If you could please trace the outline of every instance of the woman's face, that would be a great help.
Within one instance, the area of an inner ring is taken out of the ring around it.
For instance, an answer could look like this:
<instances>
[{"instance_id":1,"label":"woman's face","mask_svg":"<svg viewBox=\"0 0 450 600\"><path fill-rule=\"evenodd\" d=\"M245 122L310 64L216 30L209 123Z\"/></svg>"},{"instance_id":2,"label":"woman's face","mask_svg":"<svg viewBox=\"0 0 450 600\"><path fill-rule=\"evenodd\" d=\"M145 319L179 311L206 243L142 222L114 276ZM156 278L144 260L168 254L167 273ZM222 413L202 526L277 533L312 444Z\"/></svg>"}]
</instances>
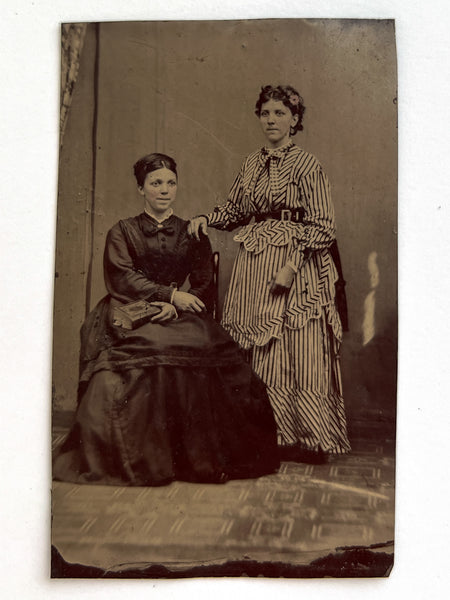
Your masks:
<instances>
[{"instance_id":1,"label":"woman's face","mask_svg":"<svg viewBox=\"0 0 450 600\"><path fill-rule=\"evenodd\" d=\"M145 209L149 212L159 216L163 215L171 206L176 197L177 187L177 177L174 172L166 168L162 168L147 174L145 181L143 186L138 186L139 193L144 197Z\"/></svg>"},{"instance_id":2,"label":"woman's face","mask_svg":"<svg viewBox=\"0 0 450 600\"><path fill-rule=\"evenodd\" d=\"M271 99L262 105L259 117L260 122L263 132L267 139L269 148L277 148L283 146L289 141L290 135L290 128L296 125L298 121L298 115L293 115L290 110L280 101Z\"/></svg>"}]
</instances>

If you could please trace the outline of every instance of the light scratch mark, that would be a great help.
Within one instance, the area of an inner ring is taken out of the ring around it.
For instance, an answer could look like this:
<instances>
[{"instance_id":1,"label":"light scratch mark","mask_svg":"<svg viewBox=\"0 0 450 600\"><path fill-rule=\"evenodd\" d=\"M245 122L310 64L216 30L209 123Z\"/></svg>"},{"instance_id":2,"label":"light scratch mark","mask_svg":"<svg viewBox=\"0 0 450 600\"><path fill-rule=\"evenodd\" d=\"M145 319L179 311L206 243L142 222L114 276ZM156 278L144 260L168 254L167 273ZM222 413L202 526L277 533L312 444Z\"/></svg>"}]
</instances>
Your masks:
<instances>
[{"instance_id":1,"label":"light scratch mark","mask_svg":"<svg viewBox=\"0 0 450 600\"><path fill-rule=\"evenodd\" d=\"M234 153L222 143L219 138L218 138L213 134L204 126L201 123L190 117L184 113L177 111L177 113L176 114L181 116L195 124L208 135L221 147L227 152L231 155Z\"/></svg>"},{"instance_id":2,"label":"light scratch mark","mask_svg":"<svg viewBox=\"0 0 450 600\"><path fill-rule=\"evenodd\" d=\"M376 291L375 291L379 284L379 271L377 263L377 252L370 252L368 259L368 267L371 291L369 293L366 297L364 303L364 316L362 326L363 345L367 344L372 340L375 335L375 318L376 296Z\"/></svg>"},{"instance_id":3,"label":"light scratch mark","mask_svg":"<svg viewBox=\"0 0 450 600\"><path fill-rule=\"evenodd\" d=\"M389 497L380 493L371 491L364 489L352 486L347 486L347 485L334 482L330 482L325 480L319 480L308 478L304 480L309 483L313 483L327 486L332 487L346 491L360 494L385 500L389 500Z\"/></svg>"}]
</instances>

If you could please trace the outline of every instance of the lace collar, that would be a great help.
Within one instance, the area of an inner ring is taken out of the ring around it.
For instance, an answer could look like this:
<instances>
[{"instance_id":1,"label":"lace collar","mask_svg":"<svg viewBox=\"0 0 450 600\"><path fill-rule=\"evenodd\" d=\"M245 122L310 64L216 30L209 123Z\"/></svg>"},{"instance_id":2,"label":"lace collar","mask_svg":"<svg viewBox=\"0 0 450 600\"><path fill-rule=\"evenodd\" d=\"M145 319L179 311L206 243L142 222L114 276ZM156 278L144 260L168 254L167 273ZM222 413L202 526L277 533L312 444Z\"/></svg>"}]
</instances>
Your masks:
<instances>
[{"instance_id":1,"label":"lace collar","mask_svg":"<svg viewBox=\"0 0 450 600\"><path fill-rule=\"evenodd\" d=\"M291 138L285 145L279 148L271 148L263 147L260 152L262 157L265 159L269 157L277 157L279 158L283 156L295 145Z\"/></svg>"},{"instance_id":2,"label":"lace collar","mask_svg":"<svg viewBox=\"0 0 450 600\"><path fill-rule=\"evenodd\" d=\"M151 214L144 209L144 213L143 214L147 217L158 223L162 223L169 219L174 213L172 208L169 208L169 209L162 219L158 218L155 216Z\"/></svg>"}]
</instances>

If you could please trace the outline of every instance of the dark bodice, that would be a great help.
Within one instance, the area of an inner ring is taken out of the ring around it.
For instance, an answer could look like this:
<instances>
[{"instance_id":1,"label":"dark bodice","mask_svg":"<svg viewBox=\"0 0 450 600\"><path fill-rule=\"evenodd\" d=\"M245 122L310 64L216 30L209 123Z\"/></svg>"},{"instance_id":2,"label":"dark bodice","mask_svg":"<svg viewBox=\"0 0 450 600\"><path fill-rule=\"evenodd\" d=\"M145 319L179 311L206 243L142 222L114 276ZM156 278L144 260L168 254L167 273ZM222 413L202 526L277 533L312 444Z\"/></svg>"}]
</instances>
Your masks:
<instances>
[{"instance_id":1,"label":"dark bodice","mask_svg":"<svg viewBox=\"0 0 450 600\"><path fill-rule=\"evenodd\" d=\"M150 301L169 301L174 287L181 287L188 276L190 283L189 292L200 297L206 304L210 304L211 288L213 275L212 252L209 240L205 237L199 242L187 236L187 222L173 215L160 224L145 213L138 216L120 221L108 233L105 249L104 262L105 280L108 291L112 296L121 301L130 301L143 298Z\"/></svg>"}]
</instances>

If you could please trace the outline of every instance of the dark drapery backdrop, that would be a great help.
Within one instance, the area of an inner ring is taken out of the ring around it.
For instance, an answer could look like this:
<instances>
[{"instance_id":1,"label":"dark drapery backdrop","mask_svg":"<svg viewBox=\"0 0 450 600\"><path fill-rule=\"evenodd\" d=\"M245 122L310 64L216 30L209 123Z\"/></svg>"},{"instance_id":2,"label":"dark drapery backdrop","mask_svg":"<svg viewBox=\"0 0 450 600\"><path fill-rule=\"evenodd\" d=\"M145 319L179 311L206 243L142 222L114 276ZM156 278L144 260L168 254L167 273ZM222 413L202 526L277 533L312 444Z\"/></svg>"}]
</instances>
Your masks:
<instances>
[{"instance_id":1,"label":"dark drapery backdrop","mask_svg":"<svg viewBox=\"0 0 450 600\"><path fill-rule=\"evenodd\" d=\"M87 24L68 23L61 26L61 73L60 82L61 86L60 99L60 146L63 143L64 133L73 93L79 70L79 64L85 36Z\"/></svg>"},{"instance_id":2,"label":"dark drapery backdrop","mask_svg":"<svg viewBox=\"0 0 450 600\"><path fill-rule=\"evenodd\" d=\"M139 213L143 207L132 174L132 164L143 154L157 150L174 156L179 166L179 189L175 211L184 218L206 211L224 199L244 157L264 143L253 108L261 86L270 83L289 83L298 88L306 103L304 131L296 135L295 142L318 157L330 178L336 211L339 243L347 288L350 330L345 336L342 354L345 395L350 420L365 412L392 420L395 411L397 322L397 143L396 56L394 22L386 20L278 20L181 22L135 22L88 24L76 84L74 88L60 156L54 324L54 408L68 410L75 408L78 367L79 329L86 313L103 295L102 255L106 232L118 219ZM237 246L232 233L210 232L213 247L221 253L220 296L223 300Z\"/></svg>"}]
</instances>

